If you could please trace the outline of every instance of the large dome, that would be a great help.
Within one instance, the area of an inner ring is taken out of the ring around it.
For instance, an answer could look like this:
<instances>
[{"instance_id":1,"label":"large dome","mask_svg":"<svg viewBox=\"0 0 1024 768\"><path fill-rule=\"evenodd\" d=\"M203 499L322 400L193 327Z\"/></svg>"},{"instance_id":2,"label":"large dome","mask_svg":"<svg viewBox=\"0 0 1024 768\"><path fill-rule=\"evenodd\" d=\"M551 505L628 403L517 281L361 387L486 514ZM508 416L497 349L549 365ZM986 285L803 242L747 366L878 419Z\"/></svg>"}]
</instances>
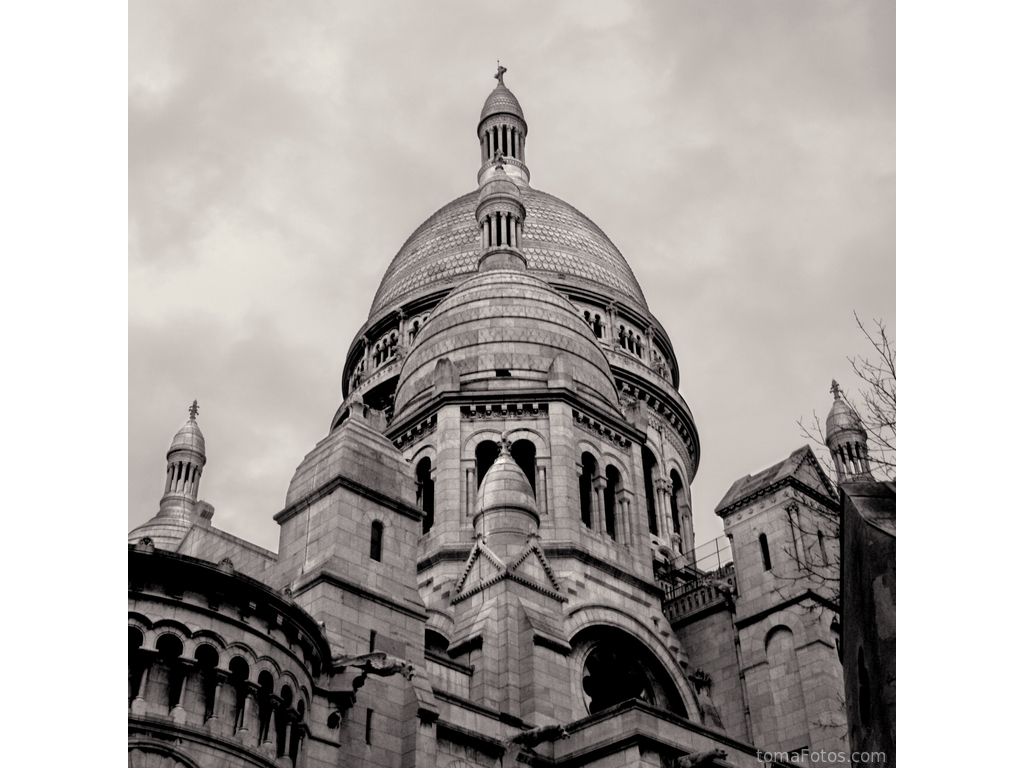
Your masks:
<instances>
[{"instance_id":1,"label":"large dome","mask_svg":"<svg viewBox=\"0 0 1024 768\"><path fill-rule=\"evenodd\" d=\"M552 195L523 186L521 192L526 211L521 249L531 271L546 279L589 285L601 292L611 291L646 310L647 306L642 290L623 256L599 227L572 206ZM475 272L479 256L480 234L475 212L479 192L475 190L448 204L435 213L410 236L387 269L372 304L370 316L415 296L449 287Z\"/></svg>"},{"instance_id":2,"label":"large dome","mask_svg":"<svg viewBox=\"0 0 1024 768\"><path fill-rule=\"evenodd\" d=\"M505 391L548 386L549 371L559 355L581 396L617 410L618 403L612 371L593 334L571 304L541 280L522 271L502 269L482 272L466 281L439 304L420 333L403 364L395 396L395 415L433 394L435 367L445 357L459 370L462 391L498 389Z\"/></svg>"}]
</instances>

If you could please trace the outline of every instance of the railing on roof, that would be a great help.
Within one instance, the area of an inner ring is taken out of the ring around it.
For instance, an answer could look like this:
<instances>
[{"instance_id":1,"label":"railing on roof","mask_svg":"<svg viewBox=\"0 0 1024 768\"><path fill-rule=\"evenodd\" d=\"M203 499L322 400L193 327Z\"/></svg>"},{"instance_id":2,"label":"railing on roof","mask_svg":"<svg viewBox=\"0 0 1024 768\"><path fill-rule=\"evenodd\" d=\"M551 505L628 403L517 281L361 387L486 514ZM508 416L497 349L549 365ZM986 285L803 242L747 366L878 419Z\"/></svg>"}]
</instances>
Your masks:
<instances>
[{"instance_id":1,"label":"railing on roof","mask_svg":"<svg viewBox=\"0 0 1024 768\"><path fill-rule=\"evenodd\" d=\"M682 563L658 575L665 594L663 609L666 616L672 622L710 606L724 602L725 598L715 583L727 582L735 592L736 586L735 570L730 543L723 535L694 549L694 564Z\"/></svg>"}]
</instances>

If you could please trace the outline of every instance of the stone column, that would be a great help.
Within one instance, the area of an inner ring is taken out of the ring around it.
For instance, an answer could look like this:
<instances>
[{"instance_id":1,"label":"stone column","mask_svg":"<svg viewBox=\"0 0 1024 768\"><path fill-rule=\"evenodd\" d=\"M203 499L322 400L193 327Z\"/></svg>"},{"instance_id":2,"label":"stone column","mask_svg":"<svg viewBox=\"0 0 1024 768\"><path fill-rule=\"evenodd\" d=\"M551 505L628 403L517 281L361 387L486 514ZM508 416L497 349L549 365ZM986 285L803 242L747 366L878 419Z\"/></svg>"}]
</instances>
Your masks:
<instances>
[{"instance_id":1,"label":"stone column","mask_svg":"<svg viewBox=\"0 0 1024 768\"><path fill-rule=\"evenodd\" d=\"M362 336L362 342L364 346L364 353L363 370L367 372L371 370L371 346L367 336Z\"/></svg>"},{"instance_id":2,"label":"stone column","mask_svg":"<svg viewBox=\"0 0 1024 768\"><path fill-rule=\"evenodd\" d=\"M268 721L266 733L260 745L260 750L269 753L276 751L276 724L275 719L276 713L282 702L282 698L272 693L269 697L269 707L270 711Z\"/></svg>"},{"instance_id":3,"label":"stone column","mask_svg":"<svg viewBox=\"0 0 1024 768\"><path fill-rule=\"evenodd\" d=\"M252 715L252 701L258 690L258 685L250 681L244 681L240 689L244 693L240 707L240 711L236 711L236 722L235 732L247 745L257 743L259 735L259 729L258 724L254 735L249 727ZM236 700L236 709L240 706Z\"/></svg>"},{"instance_id":4,"label":"stone column","mask_svg":"<svg viewBox=\"0 0 1024 768\"><path fill-rule=\"evenodd\" d=\"M137 695L132 699L130 711L133 715L142 716L146 714L147 706L145 698L146 690L150 668L153 659L155 655L154 651L140 649L136 651L142 661Z\"/></svg>"},{"instance_id":5,"label":"stone column","mask_svg":"<svg viewBox=\"0 0 1024 768\"><path fill-rule=\"evenodd\" d=\"M619 508L619 517L622 522L622 543L626 546L632 545L632 526L629 514L629 500L621 493L617 501Z\"/></svg>"},{"instance_id":6,"label":"stone column","mask_svg":"<svg viewBox=\"0 0 1024 768\"><path fill-rule=\"evenodd\" d=\"M598 526L597 530L603 533L607 534L607 527L604 500L604 491L607 486L607 479L601 475L597 475L592 480L592 487L595 500L596 503L592 504L592 524L596 516Z\"/></svg>"},{"instance_id":7,"label":"stone column","mask_svg":"<svg viewBox=\"0 0 1024 768\"><path fill-rule=\"evenodd\" d=\"M670 540L672 529L668 511L666 509L666 494L665 481L660 478L654 481L655 508L658 519L659 531L661 538Z\"/></svg>"},{"instance_id":8,"label":"stone column","mask_svg":"<svg viewBox=\"0 0 1024 768\"><path fill-rule=\"evenodd\" d=\"M547 482L547 472L546 467L538 466L537 469L538 473L537 486L537 498L539 510L541 515L548 515Z\"/></svg>"},{"instance_id":9,"label":"stone column","mask_svg":"<svg viewBox=\"0 0 1024 768\"><path fill-rule=\"evenodd\" d=\"M283 749L282 750L284 759L291 763L290 751L291 739L291 735L293 724L299 718L296 709L290 708L285 712L285 728Z\"/></svg>"},{"instance_id":10,"label":"stone column","mask_svg":"<svg viewBox=\"0 0 1024 768\"><path fill-rule=\"evenodd\" d=\"M397 310L398 328L397 338L395 346L397 347L405 345L406 333L405 335L406 327L406 317L404 312L401 308Z\"/></svg>"},{"instance_id":11,"label":"stone column","mask_svg":"<svg viewBox=\"0 0 1024 768\"><path fill-rule=\"evenodd\" d=\"M176 675L180 677L176 691L172 688L169 693L172 699L170 713L172 720L177 723L184 723L186 718L186 712L182 704L190 672L197 666L194 659L180 658L170 669L177 667ZM175 682L170 673L168 679L171 685Z\"/></svg>"},{"instance_id":12,"label":"stone column","mask_svg":"<svg viewBox=\"0 0 1024 768\"><path fill-rule=\"evenodd\" d=\"M466 471L466 516L472 518L475 514L475 504L477 487L476 480L476 470L475 466L470 466Z\"/></svg>"},{"instance_id":13,"label":"stone column","mask_svg":"<svg viewBox=\"0 0 1024 768\"><path fill-rule=\"evenodd\" d=\"M223 684L228 679L228 673L222 670L214 668L213 673L215 682L213 692L212 701L209 708L210 712L210 716L205 719L206 724L216 727L220 725L220 720L218 712Z\"/></svg>"}]
</instances>

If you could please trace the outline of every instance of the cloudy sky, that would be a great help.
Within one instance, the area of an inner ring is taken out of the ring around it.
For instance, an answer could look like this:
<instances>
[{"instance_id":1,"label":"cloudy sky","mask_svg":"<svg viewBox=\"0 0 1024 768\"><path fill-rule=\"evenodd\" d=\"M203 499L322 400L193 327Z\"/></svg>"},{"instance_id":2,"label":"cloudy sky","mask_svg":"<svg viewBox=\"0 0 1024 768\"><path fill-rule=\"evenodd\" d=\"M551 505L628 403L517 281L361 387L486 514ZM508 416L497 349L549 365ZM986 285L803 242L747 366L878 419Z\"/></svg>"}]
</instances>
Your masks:
<instances>
[{"instance_id":1,"label":"cloudy sky","mask_svg":"<svg viewBox=\"0 0 1024 768\"><path fill-rule=\"evenodd\" d=\"M129 4L129 527L157 512L169 442L197 398L209 457L200 495L216 507L215 525L276 551L278 512L294 468L327 430L338 403L344 354L392 257L413 229L445 202L474 189L479 157L475 126L499 57L529 122L529 163L534 186L568 201L595 221L621 249L674 343L681 370L681 392L694 413L702 445L701 463L693 489L698 543L722 533L713 509L735 479L779 461L804 443L796 419L828 411L832 377L853 389L847 356L869 352L852 316L884 319L896 338L895 3L886 2L619 2L175 2Z\"/></svg>"}]
</instances>

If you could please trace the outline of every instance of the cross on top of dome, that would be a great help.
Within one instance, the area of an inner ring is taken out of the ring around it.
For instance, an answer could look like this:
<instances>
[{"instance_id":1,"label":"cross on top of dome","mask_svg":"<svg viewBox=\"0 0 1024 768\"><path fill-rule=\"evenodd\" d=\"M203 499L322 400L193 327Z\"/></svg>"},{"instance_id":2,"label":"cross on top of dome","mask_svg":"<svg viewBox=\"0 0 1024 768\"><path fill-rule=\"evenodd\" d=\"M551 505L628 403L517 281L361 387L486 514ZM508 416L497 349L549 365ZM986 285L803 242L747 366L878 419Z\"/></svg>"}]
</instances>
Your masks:
<instances>
[{"instance_id":1,"label":"cross on top of dome","mask_svg":"<svg viewBox=\"0 0 1024 768\"><path fill-rule=\"evenodd\" d=\"M497 72L494 76L498 81L499 85L504 86L503 79L503 75L508 69L500 65L500 61L499 59Z\"/></svg>"},{"instance_id":2,"label":"cross on top of dome","mask_svg":"<svg viewBox=\"0 0 1024 768\"><path fill-rule=\"evenodd\" d=\"M196 399L192 404L189 409L190 420L195 421L198 413L199 407Z\"/></svg>"}]
</instances>

